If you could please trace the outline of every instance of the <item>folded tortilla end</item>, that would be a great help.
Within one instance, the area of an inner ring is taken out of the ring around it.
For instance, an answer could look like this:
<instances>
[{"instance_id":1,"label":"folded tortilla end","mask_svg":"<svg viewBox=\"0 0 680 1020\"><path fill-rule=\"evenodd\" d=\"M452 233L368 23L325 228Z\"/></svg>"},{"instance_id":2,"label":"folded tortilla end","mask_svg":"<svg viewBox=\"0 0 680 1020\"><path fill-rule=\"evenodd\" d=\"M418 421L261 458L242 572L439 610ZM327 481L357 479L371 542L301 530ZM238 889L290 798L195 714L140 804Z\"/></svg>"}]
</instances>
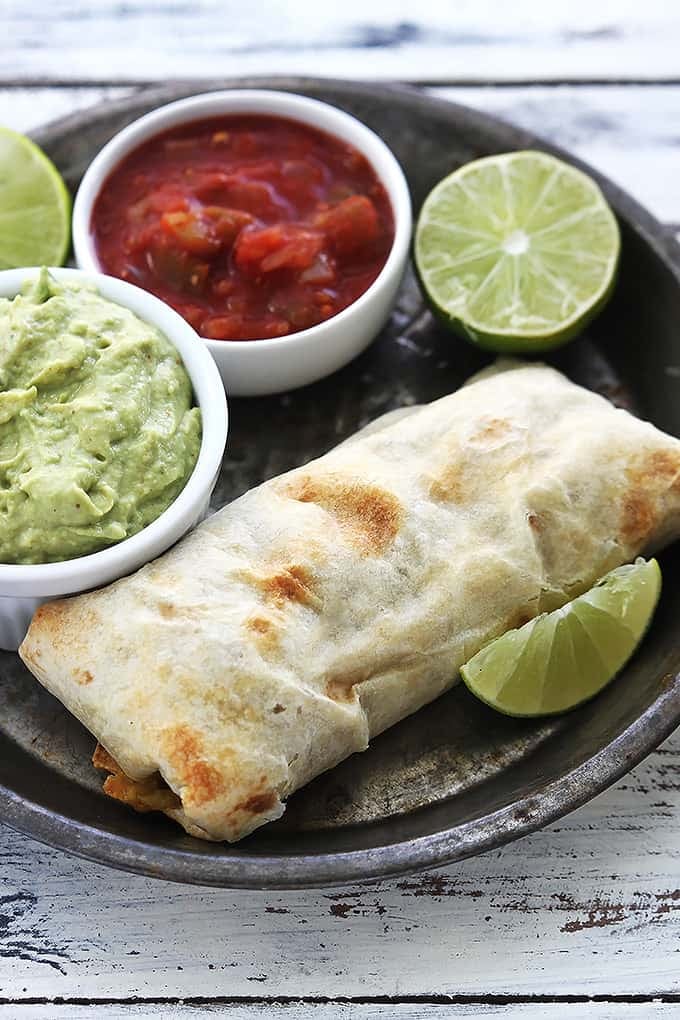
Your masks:
<instances>
[{"instance_id":1,"label":"folded tortilla end","mask_svg":"<svg viewBox=\"0 0 680 1020\"><path fill-rule=\"evenodd\" d=\"M209 841L223 840L233 841L262 824L261 818L275 819L283 815L284 807L275 791L254 791L250 797L238 804L232 817L224 817L224 830L216 833L210 832L192 820L186 812L182 798L175 793L158 771L141 780L131 779L102 744L97 743L92 756L92 764L99 770L109 773L103 782L103 793L141 813L162 812L182 826L189 835Z\"/></svg>"},{"instance_id":2,"label":"folded tortilla end","mask_svg":"<svg viewBox=\"0 0 680 1020\"><path fill-rule=\"evenodd\" d=\"M181 800L170 788L158 772L142 780L135 780L128 777L116 761L102 745L98 743L92 757L92 762L95 768L109 773L104 782L103 789L107 795L132 807L139 812L160 811L175 811L181 808Z\"/></svg>"}]
</instances>

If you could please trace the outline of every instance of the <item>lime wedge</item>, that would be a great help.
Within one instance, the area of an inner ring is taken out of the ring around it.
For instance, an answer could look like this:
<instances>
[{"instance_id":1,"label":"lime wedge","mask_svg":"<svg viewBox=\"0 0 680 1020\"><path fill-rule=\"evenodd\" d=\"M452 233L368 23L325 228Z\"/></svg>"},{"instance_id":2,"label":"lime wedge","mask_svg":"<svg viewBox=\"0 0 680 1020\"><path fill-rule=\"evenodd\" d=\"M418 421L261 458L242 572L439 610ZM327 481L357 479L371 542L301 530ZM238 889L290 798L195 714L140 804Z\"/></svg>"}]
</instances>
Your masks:
<instances>
[{"instance_id":1,"label":"lime wedge","mask_svg":"<svg viewBox=\"0 0 680 1020\"><path fill-rule=\"evenodd\" d=\"M55 266L62 265L66 258L70 243L70 219L71 199L61 176L47 156L29 139L6 128L0 127L0 269L40 265Z\"/></svg>"},{"instance_id":2,"label":"lime wedge","mask_svg":"<svg viewBox=\"0 0 680 1020\"><path fill-rule=\"evenodd\" d=\"M538 617L518 629L509 631L486 646L462 667L461 674L469 690L486 703L506 715L529 717L564 712L591 698L601 691L626 663L643 637L654 612L661 591L661 574L657 561L639 559L635 562L612 570L596 586L561 608Z\"/></svg>"},{"instance_id":3,"label":"lime wedge","mask_svg":"<svg viewBox=\"0 0 680 1020\"><path fill-rule=\"evenodd\" d=\"M521 151L484 158L469 163L442 180L426 198L415 231L415 261L421 283L435 311L455 331L480 346L497 352L530 353L557 347L575 336L604 304L612 290L621 245L617 221L596 183L582 172L550 155L535 151Z\"/></svg>"}]
</instances>

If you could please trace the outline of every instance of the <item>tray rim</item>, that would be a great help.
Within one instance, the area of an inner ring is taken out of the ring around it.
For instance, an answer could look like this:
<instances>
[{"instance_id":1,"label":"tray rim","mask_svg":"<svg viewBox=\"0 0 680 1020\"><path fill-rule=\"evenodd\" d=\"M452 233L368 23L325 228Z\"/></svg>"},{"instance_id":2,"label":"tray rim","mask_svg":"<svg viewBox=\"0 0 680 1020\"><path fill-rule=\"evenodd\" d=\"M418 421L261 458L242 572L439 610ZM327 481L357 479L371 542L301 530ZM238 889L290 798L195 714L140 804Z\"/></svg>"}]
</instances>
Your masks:
<instances>
[{"instance_id":1,"label":"tray rim","mask_svg":"<svg viewBox=\"0 0 680 1020\"><path fill-rule=\"evenodd\" d=\"M435 834L365 850L314 855L238 854L217 858L130 839L73 820L20 797L4 786L0 786L0 822L45 844L93 862L127 872L182 884L233 889L271 890L324 889L351 884L367 884L452 864L504 846L540 829L582 806L628 773L673 732L680 720L680 673L671 676L666 690L646 711L602 750L572 771L544 786L539 793L526 796L495 812Z\"/></svg>"},{"instance_id":2,"label":"tray rim","mask_svg":"<svg viewBox=\"0 0 680 1020\"><path fill-rule=\"evenodd\" d=\"M369 882L453 863L507 844L568 814L611 786L657 747L680 723L680 673L669 677L667 686L653 703L613 740L579 766L510 805L457 826L424 836L368 849L310 855L238 853L239 844L233 844L228 856L212 856L131 839L78 821L41 806L0 783L0 822L41 842L92 861L126 871L180 883L227 888L274 889L326 888L348 883ZM626 219L669 270L680 289L680 247L670 231L618 185L563 148L496 116L429 94L410 86L307 76L250 76L233 78L179 80L168 84L140 88L117 100L101 102L48 123L29 133L38 144L48 145L63 133L93 120L125 113L139 99L161 104L183 95L223 88L255 87L301 91L327 86L350 95L374 97L378 100L398 99L427 114L435 110L453 123L484 124L488 130L522 139L520 147L537 147L560 157L590 174L601 186L609 201Z\"/></svg>"}]
</instances>

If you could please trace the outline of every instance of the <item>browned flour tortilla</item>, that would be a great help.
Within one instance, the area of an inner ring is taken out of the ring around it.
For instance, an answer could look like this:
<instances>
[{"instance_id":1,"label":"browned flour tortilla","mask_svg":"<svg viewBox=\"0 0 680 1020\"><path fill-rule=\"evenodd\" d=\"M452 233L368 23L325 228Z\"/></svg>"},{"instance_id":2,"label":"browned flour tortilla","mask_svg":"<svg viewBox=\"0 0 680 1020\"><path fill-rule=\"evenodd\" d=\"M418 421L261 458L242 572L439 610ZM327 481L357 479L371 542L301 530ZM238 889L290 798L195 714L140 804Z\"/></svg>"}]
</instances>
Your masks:
<instances>
[{"instance_id":1,"label":"browned flour tortilla","mask_svg":"<svg viewBox=\"0 0 680 1020\"><path fill-rule=\"evenodd\" d=\"M454 683L459 666L491 639L587 589L608 570L680 534L680 443L544 366L531 366L480 379L447 397L359 437L311 463L257 487L206 521L171 551L130 577L97 592L39 608L20 653L31 670L101 741L94 762L110 772L104 790L139 809L161 809L199 838L236 840L282 814L286 797L319 773L367 746L370 738L441 694Z\"/></svg>"}]
</instances>

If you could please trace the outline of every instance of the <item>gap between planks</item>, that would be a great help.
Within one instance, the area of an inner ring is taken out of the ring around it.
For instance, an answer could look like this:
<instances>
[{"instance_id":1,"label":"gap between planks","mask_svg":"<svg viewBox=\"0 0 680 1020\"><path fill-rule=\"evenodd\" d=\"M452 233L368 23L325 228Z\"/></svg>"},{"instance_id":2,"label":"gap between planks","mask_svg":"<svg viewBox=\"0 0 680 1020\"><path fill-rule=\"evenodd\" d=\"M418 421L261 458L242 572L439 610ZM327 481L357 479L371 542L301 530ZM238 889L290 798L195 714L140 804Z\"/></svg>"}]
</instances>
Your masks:
<instances>
[{"instance_id":1,"label":"gap between planks","mask_svg":"<svg viewBox=\"0 0 680 1020\"><path fill-rule=\"evenodd\" d=\"M195 0L191 5L163 2L120 3L116 0L98 0L97 5L74 0L67 4L3 0L4 35L13 41L6 51L0 73L8 80L47 78L81 80L103 79L162 80L177 75L219 74L226 64L236 74L252 74L265 69L282 73L347 74L385 79L481 82L492 80L620 80L677 79L680 24L674 5L666 0L620 0L614 7L585 0L571 0L568 5L538 4L533 0L516 0L508 6L489 0L454 4L433 0L415 7L410 0L346 0L340 5L309 4L308 0L265 0L246 6L236 0Z\"/></svg>"},{"instance_id":2,"label":"gap between planks","mask_svg":"<svg viewBox=\"0 0 680 1020\"><path fill-rule=\"evenodd\" d=\"M297 999L293 1004L280 1005L266 1001L222 1005L213 1001L198 1005L181 1001L170 1006L173 1020L196 1020L203 1017L228 1014L230 1020L358 1020L466 1020L507 1020L512 1017L524 1020L564 1020L566 1003L551 1004L520 1002L499 1005L482 1003L444 1004L391 1002L387 1004L330 1002L326 1003L311 1003ZM569 1020L664 1020L677 1016L676 1005L651 1000L641 1003L594 1002L569 1004ZM8 1007L0 1006L0 1020L91 1020L93 1006L88 1005L49 1003L36 1005L15 1003ZM106 1007L106 1015L112 1020L123 1020L130 1017L168 1017L168 1006L149 1003L135 1004L128 1000L111 1004Z\"/></svg>"},{"instance_id":3,"label":"gap between planks","mask_svg":"<svg viewBox=\"0 0 680 1020\"><path fill-rule=\"evenodd\" d=\"M673 121L669 112L672 104L677 107L678 98L677 91L672 89L655 89L650 87L617 89L584 89L580 88L556 89L551 87L547 89L502 89L497 92L471 88L451 90L443 89L438 90L440 95L465 101L484 109L507 116L572 148L585 158L598 165L605 171L616 177L633 192L637 192L659 216L676 220L680 219L678 212L672 205L671 190L666 187L665 180L670 181L671 172L676 175L680 150L671 137ZM615 997L606 995L594 997L580 996L547 997L537 998L527 994L517 994L510 996L483 996L475 994L466 996L417 997L397 996L372 998L336 999L309 998L302 1000L309 1008L331 1004L341 1006L343 1002L357 1005L386 1004L393 1006L399 1003L419 1004L430 1009L449 1007L458 1003L469 1008L510 1005L514 1004L518 1006L528 1003L562 1004L567 1003L588 1004L592 1003L647 1004L662 1002L676 1007L680 999L677 995L663 996L652 995ZM577 914L575 905L572 912L577 920L569 919L562 930L577 933L582 927L587 935L593 935L593 944L601 950L612 945L605 939L610 930L617 934L617 945L623 946L631 958L641 947L634 941L633 928L623 940L619 932L623 924L605 899L605 907L601 905L602 896L599 885L593 886L589 870L593 866L586 859L583 874L590 896L587 909L593 908L594 914L592 919L590 913ZM240 1004L253 1008L262 1003L284 1006L301 1000L292 997L282 1000L274 998L217 998L196 999L177 996L169 999L143 998L78 999L66 997L62 999L44 998L27 999L15 998L1 1000L7 1007L33 1003L38 1006L60 1003L86 1007L99 1002L113 1005L137 1003L142 1007L151 1009L155 1004L162 1008L165 1004L196 1003L199 1007L203 1001L208 1005L221 1002L236 1007ZM664 883L676 882L677 870L670 855L651 848L656 857L649 856L644 862L645 868L655 868L653 874L658 876L654 889L658 893ZM578 815L562 821L558 827L574 826L578 821L591 816L593 823L587 827L592 829L596 821L600 832L611 839L615 831L620 839L623 834L618 825L605 826L596 808L593 804ZM633 151L636 142L641 143L645 165L655 172L647 181L639 180L636 188L632 169L643 164L631 161L629 170L626 153L637 160L641 159L640 153ZM546 845L550 846L549 860L553 863L550 872L556 888L561 889L559 872L560 854L554 851L559 842L559 837L553 834ZM75 94L89 102L94 98L107 98L100 93L94 97L73 89L60 94L61 112L69 112L75 105L74 98ZM667 943L667 953L672 952L674 926L670 924L673 916L669 913L654 918L654 923L664 922L663 934ZM649 797L641 795L636 810L630 813L630 827L642 825L640 815L648 805ZM81 985L88 967L77 962L72 965L72 976L78 979L75 990ZM653 902L651 907L633 913L632 918L635 924L646 923L647 917L655 908ZM659 201L652 201L640 194L641 188L650 184ZM43 896L51 905L50 910L59 902L58 891L63 879L60 874L53 898ZM488 867L483 862L468 865L465 870L486 872ZM606 802L609 806L609 823L615 822L616 811L612 814L611 803L616 794L609 793ZM35 924L42 928L46 926L46 915L34 917ZM155 894L146 904L148 910L154 915L156 899ZM506 869L516 855L509 851L504 854ZM636 984L621 975L619 987L626 984L634 989ZM169 969L161 965L161 972L164 982L169 981ZM666 106L658 108L657 100L659 96L666 97ZM35 854L34 845L26 841L27 853ZM449 914L452 925L456 916L460 919L460 906L458 912ZM589 118L597 119L600 114L600 123L588 126ZM384 979L380 982L388 987L398 982ZM671 958L666 954L662 962L667 969ZM556 967L560 959L553 955L548 957ZM316 937L321 926L317 918L314 923ZM638 115L642 117L635 134L633 130ZM337 942L338 950L347 944L343 938ZM653 976L649 975L647 990L656 986L652 984ZM624 107L629 100L634 109L627 112ZM102 878L100 889L108 888L108 882ZM379 962L386 966L386 957L383 953L379 958ZM172 890L172 896L180 899L181 891ZM170 897L170 893L159 892L157 898ZM638 778L645 773L641 766L635 774ZM668 118L667 134L663 133L663 123ZM523 857L532 844L524 843ZM585 961L585 948L581 947L580 958ZM663 781L666 785L674 777L669 774ZM658 833L658 820L650 832ZM543 837L534 837L533 843L540 841L543 846ZM609 969L614 957L608 959L605 969ZM348 931L347 940L356 939L356 931L352 937ZM124 94L125 89L116 89L116 95ZM666 980L669 981L671 970L666 969ZM35 873L35 857L32 862L31 871ZM204 983L209 975L203 974L200 980ZM43 112L42 119L46 119L52 114ZM141 884L129 879L136 889ZM198 899L204 894L198 890L195 894ZM352 902L351 895L347 894L344 899ZM632 889L632 874L627 880ZM0 87L0 111L3 91ZM54 862L62 856L54 854ZM626 782L630 785L633 780L630 776ZM62 868L69 871L64 860ZM575 109L569 113L575 99ZM596 96L597 102L592 101L590 96ZM603 883L605 878L599 877L598 882ZM441 937L444 929L440 928L438 933ZM21 978L11 983L18 985ZM452 940L451 951L456 949ZM629 146L625 141L627 136L630 140ZM529 909L534 910L530 899ZM640 101L641 95L645 96L644 102ZM644 869L640 867L639 874L643 874ZM338 904L344 909L348 904ZM569 953L574 956L574 946ZM646 109L649 116L643 116ZM0 1020L5 1019L0 1012ZM46 877L44 870L41 879ZM338 900L344 898L340 893ZM340 920L345 915L339 914ZM502 921L500 916L495 920Z\"/></svg>"},{"instance_id":4,"label":"gap between planks","mask_svg":"<svg viewBox=\"0 0 680 1020\"><path fill-rule=\"evenodd\" d=\"M339 79L326 75L329 81L340 80L372 82L377 85L398 85L424 89L437 88L492 88L501 90L532 87L549 88L573 87L622 88L671 88L680 85L680 75L656 78L626 77L599 78L578 76L561 78L519 78L511 80L491 78L470 79L452 77L443 79L433 78L412 79L408 78L372 78L370 74L363 77L356 75L346 75ZM87 89L110 88L128 89L151 88L175 82L200 85L202 80L219 80L219 78L204 79L200 76L185 76L180 75L172 78L149 79L90 77L79 79L44 77L32 77L4 80L0 77L0 90L31 89ZM273 76L292 79L319 78L310 72L270 74L264 69L241 77L251 79L259 77L268 78ZM232 76L225 77L224 81L233 81Z\"/></svg>"},{"instance_id":5,"label":"gap between planks","mask_svg":"<svg viewBox=\"0 0 680 1020\"><path fill-rule=\"evenodd\" d=\"M287 1007L302 1004L309 1006L351 1006L412 1005L435 1006L461 1005L477 1006L548 1005L579 1005L604 1004L643 1005L653 1003L664 1005L680 1004L679 994L637 995L613 994L588 996L575 994L553 995L545 994L513 995L429 995L321 996L276 996L260 997L238 996L170 996L91 997L71 996L6 998L0 996L0 1007L13 1006L111 1006L115 1005L138 1006L274 1006Z\"/></svg>"}]
</instances>

